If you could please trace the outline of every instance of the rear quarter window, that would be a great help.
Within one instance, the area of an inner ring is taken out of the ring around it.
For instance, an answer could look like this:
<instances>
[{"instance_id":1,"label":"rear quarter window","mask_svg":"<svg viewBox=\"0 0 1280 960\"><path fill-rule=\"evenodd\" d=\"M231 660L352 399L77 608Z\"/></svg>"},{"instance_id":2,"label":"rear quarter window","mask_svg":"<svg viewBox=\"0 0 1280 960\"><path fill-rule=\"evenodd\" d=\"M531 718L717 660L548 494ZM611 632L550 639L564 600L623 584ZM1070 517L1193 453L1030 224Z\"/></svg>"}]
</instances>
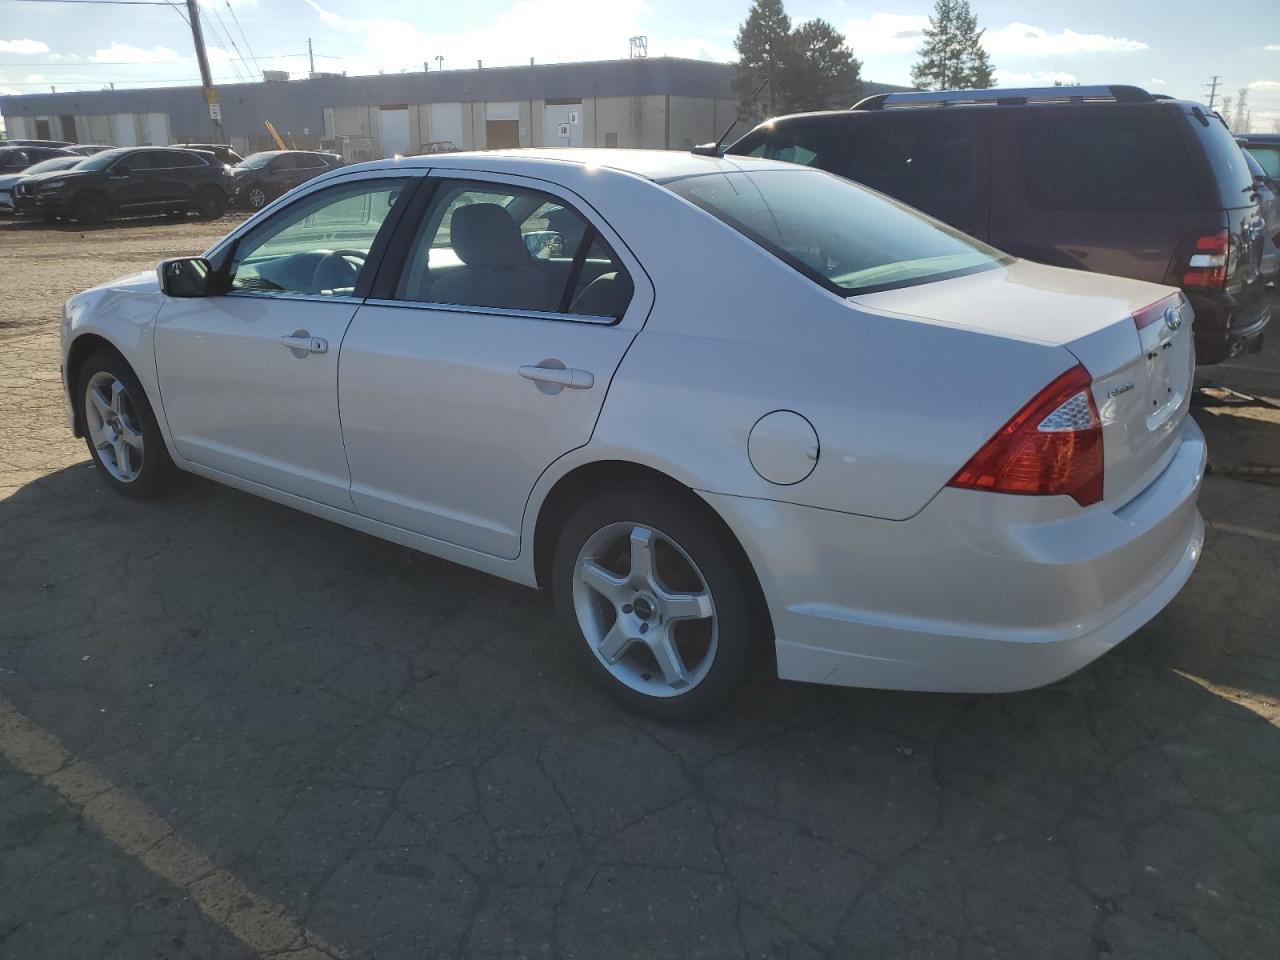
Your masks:
<instances>
[{"instance_id":1,"label":"rear quarter window","mask_svg":"<svg viewBox=\"0 0 1280 960\"><path fill-rule=\"evenodd\" d=\"M837 118L784 123L758 128L731 149L732 154L763 158L831 170L835 167L841 136L848 120Z\"/></svg>"},{"instance_id":2,"label":"rear quarter window","mask_svg":"<svg viewBox=\"0 0 1280 960\"><path fill-rule=\"evenodd\" d=\"M1183 211L1197 208L1199 198L1186 151L1168 117L1156 111L1107 111L1090 114L1075 112L1058 116L1029 117L1019 123L1027 200L1034 207L1049 210L1150 211Z\"/></svg>"}]
</instances>

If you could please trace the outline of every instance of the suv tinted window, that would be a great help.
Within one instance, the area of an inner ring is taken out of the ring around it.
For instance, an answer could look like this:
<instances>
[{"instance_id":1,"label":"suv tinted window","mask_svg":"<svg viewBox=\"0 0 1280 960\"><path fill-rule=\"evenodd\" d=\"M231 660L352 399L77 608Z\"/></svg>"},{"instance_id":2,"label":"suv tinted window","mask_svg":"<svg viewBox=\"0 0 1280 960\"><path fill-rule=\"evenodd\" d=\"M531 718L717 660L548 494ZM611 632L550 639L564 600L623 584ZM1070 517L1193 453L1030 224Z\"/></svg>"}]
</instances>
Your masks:
<instances>
[{"instance_id":1,"label":"suv tinted window","mask_svg":"<svg viewBox=\"0 0 1280 960\"><path fill-rule=\"evenodd\" d=\"M315 154L298 154L294 155L294 166L298 169L311 169L320 168L326 166L325 162L322 157Z\"/></svg>"},{"instance_id":2,"label":"suv tinted window","mask_svg":"<svg viewBox=\"0 0 1280 960\"><path fill-rule=\"evenodd\" d=\"M149 151L143 151L126 155L117 161L116 168L121 171L139 172L153 169L153 162L155 154Z\"/></svg>"},{"instance_id":3,"label":"suv tinted window","mask_svg":"<svg viewBox=\"0 0 1280 960\"><path fill-rule=\"evenodd\" d=\"M944 220L953 221L974 199L977 138L971 121L962 117L894 118L858 124L854 152L849 172L851 178Z\"/></svg>"},{"instance_id":4,"label":"suv tinted window","mask_svg":"<svg viewBox=\"0 0 1280 960\"><path fill-rule=\"evenodd\" d=\"M1254 158L1270 178L1280 181L1280 146L1260 145L1250 147L1249 149Z\"/></svg>"},{"instance_id":5,"label":"suv tinted window","mask_svg":"<svg viewBox=\"0 0 1280 960\"><path fill-rule=\"evenodd\" d=\"M1070 115L1033 117L1019 123L1027 196L1031 206L1047 209L1163 211L1195 209L1198 199L1187 156L1170 121L1163 113L1146 110L1141 112L1108 110L1090 116L1074 110Z\"/></svg>"},{"instance_id":6,"label":"suv tinted window","mask_svg":"<svg viewBox=\"0 0 1280 960\"><path fill-rule=\"evenodd\" d=\"M1223 208L1233 208L1248 205L1248 195L1252 192L1253 180L1238 144L1222 122L1214 116L1204 116L1203 121L1194 114L1185 117L1186 122L1201 144L1212 168L1219 192L1218 201Z\"/></svg>"},{"instance_id":7,"label":"suv tinted window","mask_svg":"<svg viewBox=\"0 0 1280 960\"><path fill-rule=\"evenodd\" d=\"M732 152L736 154L833 169L841 135L847 121L842 117L780 124L754 131L745 138L742 144L735 146Z\"/></svg>"},{"instance_id":8,"label":"suv tinted window","mask_svg":"<svg viewBox=\"0 0 1280 960\"><path fill-rule=\"evenodd\" d=\"M167 169L205 166L204 159L195 154L182 151L162 151L153 156L153 169Z\"/></svg>"}]
</instances>

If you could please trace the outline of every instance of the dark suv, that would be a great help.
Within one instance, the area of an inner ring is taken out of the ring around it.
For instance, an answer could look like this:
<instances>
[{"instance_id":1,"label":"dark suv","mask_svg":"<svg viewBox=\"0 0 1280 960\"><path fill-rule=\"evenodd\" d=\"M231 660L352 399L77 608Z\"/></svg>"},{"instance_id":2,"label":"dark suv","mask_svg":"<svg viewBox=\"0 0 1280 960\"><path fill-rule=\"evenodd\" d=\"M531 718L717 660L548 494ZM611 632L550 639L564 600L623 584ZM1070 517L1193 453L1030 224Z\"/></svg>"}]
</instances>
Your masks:
<instances>
[{"instance_id":1,"label":"dark suv","mask_svg":"<svg viewBox=\"0 0 1280 960\"><path fill-rule=\"evenodd\" d=\"M252 154L235 165L231 171L234 182L234 198L237 203L251 210L257 210L273 199L314 177L343 164L343 158L337 154L308 151L287 150L283 151L266 151Z\"/></svg>"},{"instance_id":2,"label":"dark suv","mask_svg":"<svg viewBox=\"0 0 1280 960\"><path fill-rule=\"evenodd\" d=\"M1013 255L1040 262L1180 286L1194 305L1198 362L1216 363L1249 347L1257 350L1271 311L1259 275L1264 229L1251 174L1240 150L1222 122L1198 104L1157 97L1135 87L1111 86L880 94L863 100L850 110L787 116L761 124L728 148L728 153L772 158L820 167L880 190Z\"/></svg>"},{"instance_id":3,"label":"dark suv","mask_svg":"<svg viewBox=\"0 0 1280 960\"><path fill-rule=\"evenodd\" d=\"M209 219L222 216L228 209L232 182L225 166L210 153L192 150L157 147L107 149L83 160L72 169L26 178L15 187L14 203L19 212L48 218L65 217L93 225L109 218L159 212L185 213L191 211Z\"/></svg>"}]
</instances>

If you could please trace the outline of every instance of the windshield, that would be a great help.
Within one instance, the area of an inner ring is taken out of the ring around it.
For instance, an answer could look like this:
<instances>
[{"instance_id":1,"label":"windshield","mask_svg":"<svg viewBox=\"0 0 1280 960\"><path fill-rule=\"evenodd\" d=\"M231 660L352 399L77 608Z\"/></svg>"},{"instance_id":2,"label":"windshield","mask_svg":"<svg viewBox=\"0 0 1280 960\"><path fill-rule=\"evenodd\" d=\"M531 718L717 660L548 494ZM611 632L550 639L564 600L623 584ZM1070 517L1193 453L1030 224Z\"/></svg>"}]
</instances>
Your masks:
<instances>
[{"instance_id":1,"label":"windshield","mask_svg":"<svg viewBox=\"0 0 1280 960\"><path fill-rule=\"evenodd\" d=\"M77 171L97 171L104 170L127 153L126 149L116 149L103 151L83 160L77 166Z\"/></svg>"},{"instance_id":2,"label":"windshield","mask_svg":"<svg viewBox=\"0 0 1280 960\"><path fill-rule=\"evenodd\" d=\"M24 174L29 175L67 169L83 161L79 158L60 157L45 160L25 169Z\"/></svg>"},{"instance_id":3,"label":"windshield","mask_svg":"<svg viewBox=\"0 0 1280 960\"><path fill-rule=\"evenodd\" d=\"M859 185L824 172L799 168L696 175L665 182L665 186L728 224L800 272L833 291L846 296L935 281L989 269L1011 262L1009 257L898 202Z\"/></svg>"},{"instance_id":4,"label":"windshield","mask_svg":"<svg viewBox=\"0 0 1280 960\"><path fill-rule=\"evenodd\" d=\"M274 152L262 152L249 155L234 166L239 169L259 169L265 167L277 154Z\"/></svg>"}]
</instances>

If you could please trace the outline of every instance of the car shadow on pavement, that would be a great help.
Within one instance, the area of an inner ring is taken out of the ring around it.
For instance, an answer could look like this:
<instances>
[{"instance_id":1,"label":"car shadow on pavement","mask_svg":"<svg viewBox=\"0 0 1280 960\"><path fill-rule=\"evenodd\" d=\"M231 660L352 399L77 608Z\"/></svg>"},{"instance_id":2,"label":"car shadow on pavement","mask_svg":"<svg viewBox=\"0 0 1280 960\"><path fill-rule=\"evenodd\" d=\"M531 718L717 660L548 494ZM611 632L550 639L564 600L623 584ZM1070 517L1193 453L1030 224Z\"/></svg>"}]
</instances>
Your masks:
<instances>
[{"instance_id":1,"label":"car shadow on pavement","mask_svg":"<svg viewBox=\"0 0 1280 960\"><path fill-rule=\"evenodd\" d=\"M200 480L165 499L139 503L114 495L86 462L39 477L0 502L0 695L169 823L207 856L355 957L490 956L874 956L1197 957L1272 958L1280 948L1280 732L1277 712L1279 591L1265 589L1258 565L1276 569L1280 543L1212 533L1200 571L1164 615L1090 668L1047 689L1007 696L948 696L838 689L762 680L720 717L699 726L668 729L631 716L597 691L577 668L543 596ZM0 848L44 856L40 880L0 869L0 900L27 940L56 954L60 927L42 889L94 867L66 854L46 823L0 808ZM84 956L132 935L106 916L79 929ZM1211 482L1213 506L1227 512L1263 509L1227 480Z\"/></svg>"}]
</instances>

